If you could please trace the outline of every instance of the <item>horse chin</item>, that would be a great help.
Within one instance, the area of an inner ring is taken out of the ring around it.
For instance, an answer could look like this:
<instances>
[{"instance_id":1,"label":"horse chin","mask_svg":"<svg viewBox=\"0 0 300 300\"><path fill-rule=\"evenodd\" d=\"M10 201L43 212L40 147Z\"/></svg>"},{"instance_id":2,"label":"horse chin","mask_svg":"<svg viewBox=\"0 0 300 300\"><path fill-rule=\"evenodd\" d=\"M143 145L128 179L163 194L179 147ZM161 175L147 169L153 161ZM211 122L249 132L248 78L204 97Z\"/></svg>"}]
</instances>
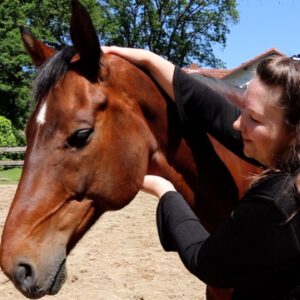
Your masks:
<instances>
[{"instance_id":1,"label":"horse chin","mask_svg":"<svg viewBox=\"0 0 300 300\"><path fill-rule=\"evenodd\" d=\"M47 292L48 295L53 295L57 294L63 285L66 279L67 275L66 264L66 260L64 260L61 264L57 272L51 281L52 281L51 285Z\"/></svg>"}]
</instances>

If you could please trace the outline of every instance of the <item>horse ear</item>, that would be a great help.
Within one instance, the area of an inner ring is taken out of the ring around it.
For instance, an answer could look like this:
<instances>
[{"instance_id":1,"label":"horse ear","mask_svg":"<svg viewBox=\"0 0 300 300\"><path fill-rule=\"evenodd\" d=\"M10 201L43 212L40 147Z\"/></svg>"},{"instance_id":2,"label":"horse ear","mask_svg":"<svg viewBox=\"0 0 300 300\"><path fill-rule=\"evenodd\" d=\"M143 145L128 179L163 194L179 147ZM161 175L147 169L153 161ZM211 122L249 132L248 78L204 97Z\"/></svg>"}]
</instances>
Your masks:
<instances>
[{"instance_id":1,"label":"horse ear","mask_svg":"<svg viewBox=\"0 0 300 300\"><path fill-rule=\"evenodd\" d=\"M87 11L83 5L77 0L72 0L72 7L71 28L70 32L72 41L75 48L80 54L80 60L83 61L89 71L93 71L98 73L99 69L99 62L101 54L101 50L97 34L90 17Z\"/></svg>"},{"instance_id":2,"label":"horse ear","mask_svg":"<svg viewBox=\"0 0 300 300\"><path fill-rule=\"evenodd\" d=\"M48 46L42 42L36 39L25 27L21 26L20 25L21 38L22 36L23 43L27 51L31 57L34 63L37 67L41 66L48 58L52 56L56 53L55 49Z\"/></svg>"}]
</instances>

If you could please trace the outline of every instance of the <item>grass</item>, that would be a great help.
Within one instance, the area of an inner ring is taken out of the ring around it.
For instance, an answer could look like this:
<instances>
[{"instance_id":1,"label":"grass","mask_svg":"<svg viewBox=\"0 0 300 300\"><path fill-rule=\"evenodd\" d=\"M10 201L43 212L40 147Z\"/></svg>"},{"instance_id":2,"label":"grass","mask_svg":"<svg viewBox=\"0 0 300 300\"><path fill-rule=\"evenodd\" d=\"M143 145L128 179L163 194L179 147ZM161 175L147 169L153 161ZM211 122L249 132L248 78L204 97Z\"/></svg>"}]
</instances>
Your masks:
<instances>
[{"instance_id":1,"label":"grass","mask_svg":"<svg viewBox=\"0 0 300 300\"><path fill-rule=\"evenodd\" d=\"M0 184L17 184L20 178L22 170L22 168L10 168L12 169L1 170L0 168Z\"/></svg>"}]
</instances>

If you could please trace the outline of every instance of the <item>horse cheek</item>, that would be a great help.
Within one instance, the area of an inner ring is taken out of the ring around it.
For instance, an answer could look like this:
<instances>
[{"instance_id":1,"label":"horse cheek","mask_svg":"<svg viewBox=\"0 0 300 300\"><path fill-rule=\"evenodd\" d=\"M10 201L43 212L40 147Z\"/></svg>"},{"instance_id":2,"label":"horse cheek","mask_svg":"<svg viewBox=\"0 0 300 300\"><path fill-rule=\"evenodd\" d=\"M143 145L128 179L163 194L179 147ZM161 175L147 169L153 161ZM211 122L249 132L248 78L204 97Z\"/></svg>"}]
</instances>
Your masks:
<instances>
[{"instance_id":1,"label":"horse cheek","mask_svg":"<svg viewBox=\"0 0 300 300\"><path fill-rule=\"evenodd\" d=\"M123 155L113 155L116 152L108 151L101 161L101 167L97 171L90 191L96 199L101 207L107 210L115 210L120 209L127 205L136 195L139 191L146 173L148 164L148 150L145 146L145 143L135 140L126 144L126 147L119 146L122 151Z\"/></svg>"}]
</instances>

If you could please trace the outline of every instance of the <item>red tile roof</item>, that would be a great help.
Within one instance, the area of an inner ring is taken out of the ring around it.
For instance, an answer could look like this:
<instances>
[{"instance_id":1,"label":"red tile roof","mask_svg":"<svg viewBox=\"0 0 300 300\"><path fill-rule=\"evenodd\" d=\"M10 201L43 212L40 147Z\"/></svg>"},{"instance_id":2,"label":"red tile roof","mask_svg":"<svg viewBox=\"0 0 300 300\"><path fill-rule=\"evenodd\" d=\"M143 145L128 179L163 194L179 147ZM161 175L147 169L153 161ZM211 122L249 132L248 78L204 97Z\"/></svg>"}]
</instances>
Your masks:
<instances>
[{"instance_id":1,"label":"red tile roof","mask_svg":"<svg viewBox=\"0 0 300 300\"><path fill-rule=\"evenodd\" d=\"M210 69L202 68L196 65L197 64L192 64L187 68L183 68L183 70L190 74L199 74L207 77L211 77L219 79L225 78L226 77L233 73L245 68L259 60L271 55L275 55L286 56L281 52L276 49L276 48L272 48L256 56L252 59L240 65L233 69Z\"/></svg>"},{"instance_id":2,"label":"red tile roof","mask_svg":"<svg viewBox=\"0 0 300 300\"><path fill-rule=\"evenodd\" d=\"M276 55L285 56L285 54L284 54L275 48L272 48L256 56L250 60L244 63L243 63L230 71L231 72L227 74L223 77L229 76L228 75L236 72L242 69L246 68L250 65L254 63L259 60L263 59L271 55Z\"/></svg>"},{"instance_id":3,"label":"red tile roof","mask_svg":"<svg viewBox=\"0 0 300 300\"><path fill-rule=\"evenodd\" d=\"M221 69L210 69L202 68L198 67L198 69L194 68L193 69L187 68L183 68L183 70L189 74L199 74L207 77L211 77L220 79L227 75L227 74L231 72L231 70Z\"/></svg>"}]
</instances>

